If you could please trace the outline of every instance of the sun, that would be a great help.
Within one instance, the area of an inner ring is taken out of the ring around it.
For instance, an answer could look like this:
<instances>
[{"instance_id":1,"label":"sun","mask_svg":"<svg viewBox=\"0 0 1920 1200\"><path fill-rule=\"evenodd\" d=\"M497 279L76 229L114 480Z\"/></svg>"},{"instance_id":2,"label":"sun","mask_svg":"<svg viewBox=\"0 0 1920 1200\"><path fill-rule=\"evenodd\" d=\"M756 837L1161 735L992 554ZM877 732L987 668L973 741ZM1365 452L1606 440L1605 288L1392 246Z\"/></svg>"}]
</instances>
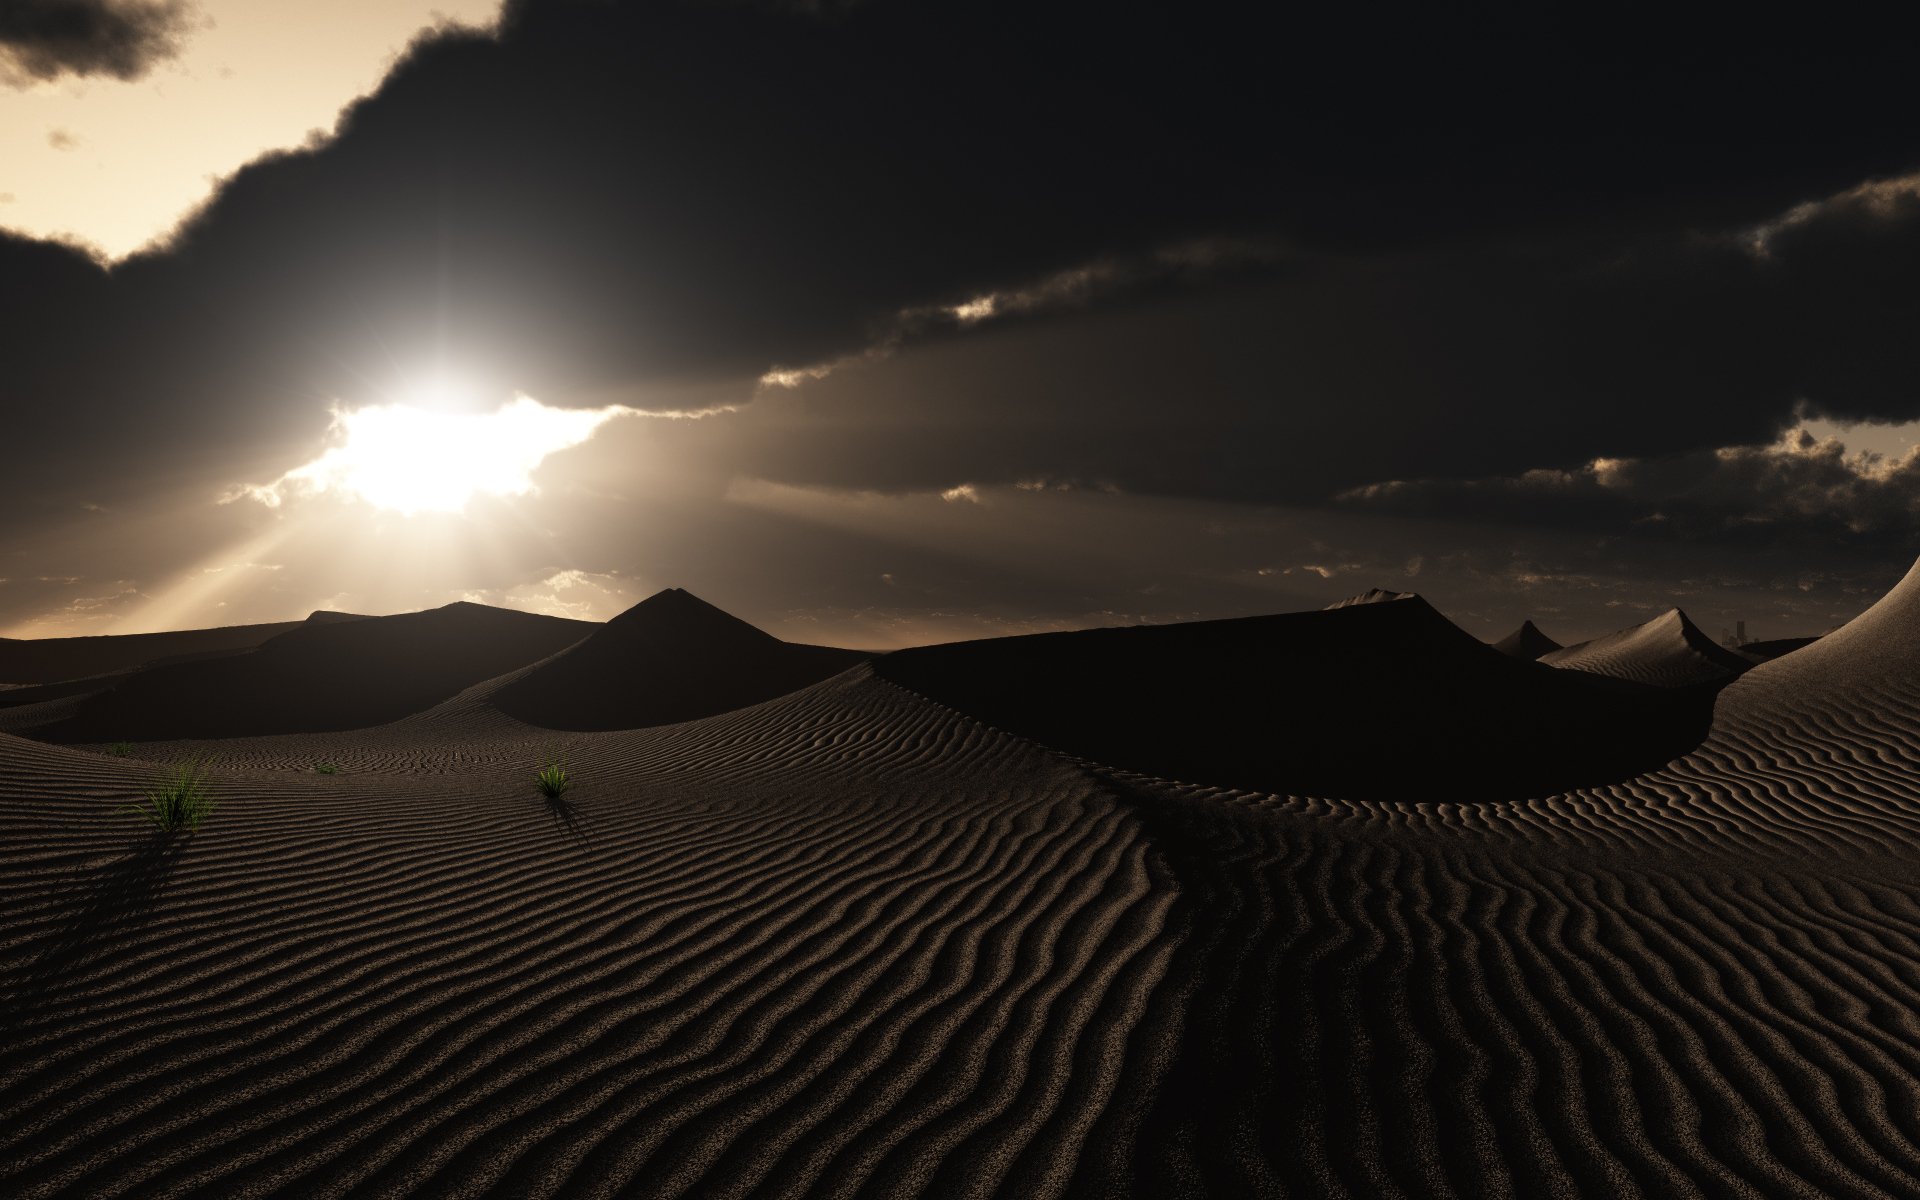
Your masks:
<instances>
[{"instance_id":1,"label":"sun","mask_svg":"<svg viewBox=\"0 0 1920 1200\"><path fill-rule=\"evenodd\" d=\"M537 492L532 473L553 453L586 442L607 420L636 411L616 405L598 409L556 409L522 394L493 412L462 412L405 403L334 409L329 447L311 461L290 470L269 486L242 488L228 499L247 496L275 507L294 495L332 494L357 499L382 510L403 514L460 512L479 495L514 496Z\"/></svg>"}]
</instances>

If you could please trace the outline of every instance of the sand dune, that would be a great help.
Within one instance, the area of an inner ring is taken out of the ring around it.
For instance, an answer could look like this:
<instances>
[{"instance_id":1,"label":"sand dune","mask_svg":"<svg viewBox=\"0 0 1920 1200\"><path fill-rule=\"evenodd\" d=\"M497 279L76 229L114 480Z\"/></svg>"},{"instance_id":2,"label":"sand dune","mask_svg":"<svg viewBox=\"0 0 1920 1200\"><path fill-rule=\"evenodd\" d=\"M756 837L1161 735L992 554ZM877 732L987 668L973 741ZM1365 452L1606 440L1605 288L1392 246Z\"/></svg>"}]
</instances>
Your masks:
<instances>
[{"instance_id":1,"label":"sand dune","mask_svg":"<svg viewBox=\"0 0 1920 1200\"><path fill-rule=\"evenodd\" d=\"M1642 624L1621 631L1541 655L1537 661L1547 665L1670 688L1725 682L1749 668L1753 661L1716 644L1676 607Z\"/></svg>"},{"instance_id":2,"label":"sand dune","mask_svg":"<svg viewBox=\"0 0 1920 1200\"><path fill-rule=\"evenodd\" d=\"M55 742L149 741L351 729L377 725L426 708L475 683L558 652L600 628L593 624L460 602L425 612L356 620L322 620L302 624L245 653L188 659L146 668L74 703L11 710L5 727Z\"/></svg>"},{"instance_id":3,"label":"sand dune","mask_svg":"<svg viewBox=\"0 0 1920 1200\"><path fill-rule=\"evenodd\" d=\"M1374 587L1364 592L1340 600L1326 606L1326 612L1349 607L1418 598L1416 593L1395 591Z\"/></svg>"},{"instance_id":4,"label":"sand dune","mask_svg":"<svg viewBox=\"0 0 1920 1200\"><path fill-rule=\"evenodd\" d=\"M1089 759L1168 778L1269 790L1374 798L1417 792L1435 799L1512 797L1619 779L1668 761L1697 743L1706 731L1711 700L1543 668L1499 653L1459 629L1419 597L1410 594L1317 612L1162 626L1033 635L898 651L877 662L880 675L989 723Z\"/></svg>"},{"instance_id":5,"label":"sand dune","mask_svg":"<svg viewBox=\"0 0 1920 1200\"><path fill-rule=\"evenodd\" d=\"M0 639L0 681L24 684L43 684L122 672L162 658L251 648L281 634L303 627L302 621L171 632L46 639Z\"/></svg>"},{"instance_id":6,"label":"sand dune","mask_svg":"<svg viewBox=\"0 0 1920 1200\"><path fill-rule=\"evenodd\" d=\"M637 604L564 653L511 681L492 696L492 703L506 713L533 725L562 730L605 730L643 727L696 719L758 703L820 681L866 658L861 652L783 642L680 589L668 589Z\"/></svg>"},{"instance_id":7,"label":"sand dune","mask_svg":"<svg viewBox=\"0 0 1920 1200\"><path fill-rule=\"evenodd\" d=\"M1513 800L1436 800L1430 787L1369 801L1182 785L1060 755L859 668L765 704L670 727L559 734L518 723L491 706L489 684L376 730L196 743L217 764L220 807L199 833L163 839L112 813L149 778L149 764L0 736L0 1192L10 1196L384 1195L1631 1196L1907 1196L1920 1192L1920 572L1839 634L1746 673L1720 692L1710 734L1692 753L1628 781ZM1305 617L1433 630L1420 604L1404 601ZM558 744L580 782L563 804L540 800L526 777ZM1115 630L1089 640L1120 646L1162 632ZM312 762L343 751L344 775L314 775ZM1473 645L1514 671L1556 674ZM1207 623L1249 637L1260 623Z\"/></svg>"},{"instance_id":8,"label":"sand dune","mask_svg":"<svg viewBox=\"0 0 1920 1200\"><path fill-rule=\"evenodd\" d=\"M1819 640L1819 635L1766 640L1744 643L1738 647L1739 652L1757 661L1767 661L1804 648Z\"/></svg>"},{"instance_id":9,"label":"sand dune","mask_svg":"<svg viewBox=\"0 0 1920 1200\"><path fill-rule=\"evenodd\" d=\"M1563 648L1561 644L1545 634L1530 619L1525 621L1516 630L1492 645L1494 649L1511 657L1535 661L1544 655Z\"/></svg>"}]
</instances>

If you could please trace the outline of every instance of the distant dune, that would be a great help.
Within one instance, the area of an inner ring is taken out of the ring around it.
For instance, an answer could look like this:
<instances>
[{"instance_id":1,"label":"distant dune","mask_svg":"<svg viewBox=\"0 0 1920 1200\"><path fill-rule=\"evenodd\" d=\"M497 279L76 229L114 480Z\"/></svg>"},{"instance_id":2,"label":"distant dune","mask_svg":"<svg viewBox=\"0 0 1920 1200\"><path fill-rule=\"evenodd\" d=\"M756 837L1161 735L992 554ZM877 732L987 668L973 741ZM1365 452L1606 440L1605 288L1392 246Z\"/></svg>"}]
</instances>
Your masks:
<instances>
[{"instance_id":1,"label":"distant dune","mask_svg":"<svg viewBox=\"0 0 1920 1200\"><path fill-rule=\"evenodd\" d=\"M125 758L0 734L0 1196L9 1196L1247 1196L1914 1196L1920 1184L1920 570L1841 631L1716 686L1659 688L1516 660L1476 641L1415 598L1281 617L1005 639L895 653L779 697L694 721L598 733L534 728L496 707L498 694L581 651L550 652L374 729L141 745ZM1704 741L1639 775L1508 796L1491 787L1621 731L1579 722L1598 696L1640 711L1713 705ZM341 659L369 698L410 675L397 635L474 654L502 638L581 632L459 608L362 623L385 652ZM218 807L197 833L160 836L120 812L170 759L208 763ZM630 622L695 646L763 646L681 593ZM1236 790L1206 778L1231 764L1316 769L1383 789ZM559 800L536 794L531 771L559 755L575 783Z\"/></svg>"},{"instance_id":2,"label":"distant dune","mask_svg":"<svg viewBox=\"0 0 1920 1200\"><path fill-rule=\"evenodd\" d=\"M1738 647L1739 652L1757 661L1767 661L1806 647L1820 640L1819 635L1767 640L1744 643Z\"/></svg>"},{"instance_id":3,"label":"distant dune","mask_svg":"<svg viewBox=\"0 0 1920 1200\"><path fill-rule=\"evenodd\" d=\"M1395 591L1374 587L1363 592L1340 600L1326 606L1326 612L1349 607L1416 598L1416 593Z\"/></svg>"},{"instance_id":4,"label":"distant dune","mask_svg":"<svg viewBox=\"0 0 1920 1200\"><path fill-rule=\"evenodd\" d=\"M273 637L301 627L304 622L285 622L187 631L27 640L0 639L0 682L43 684L123 671L166 657L220 652L254 647Z\"/></svg>"},{"instance_id":5,"label":"distant dune","mask_svg":"<svg viewBox=\"0 0 1920 1200\"><path fill-rule=\"evenodd\" d=\"M1539 630L1531 619L1525 621L1516 630L1492 645L1495 650L1508 656L1525 660L1536 660L1549 653L1562 649L1561 644Z\"/></svg>"},{"instance_id":6,"label":"distant dune","mask_svg":"<svg viewBox=\"0 0 1920 1200\"><path fill-rule=\"evenodd\" d=\"M52 721L31 730L34 737L57 742L145 741L345 730L377 725L426 708L478 682L554 654L600 628L594 624L461 602L425 612L355 620L323 619L300 624L244 653L171 662L135 672L70 706L51 710ZM26 713L17 709L8 724L17 731Z\"/></svg>"},{"instance_id":7,"label":"distant dune","mask_svg":"<svg viewBox=\"0 0 1920 1200\"><path fill-rule=\"evenodd\" d=\"M668 589L637 604L564 653L509 682L490 698L496 708L532 725L574 731L636 728L697 719L768 700L832 676L868 657L861 652L783 642L680 589Z\"/></svg>"},{"instance_id":8,"label":"distant dune","mask_svg":"<svg viewBox=\"0 0 1920 1200\"><path fill-rule=\"evenodd\" d=\"M1711 697L1674 697L1656 689L1551 670L1504 655L1463 632L1416 595L1371 593L1372 599L1317 612L1174 625L1042 634L896 651L876 663L884 677L993 725L1095 761L1194 783L1350 798L1384 798L1415 792L1438 799L1512 798L1616 780L1676 758L1705 736Z\"/></svg>"},{"instance_id":9,"label":"distant dune","mask_svg":"<svg viewBox=\"0 0 1920 1200\"><path fill-rule=\"evenodd\" d=\"M1541 655L1538 660L1543 664L1668 688L1723 683L1748 669L1753 661L1718 645L1676 607L1642 624L1621 631Z\"/></svg>"}]
</instances>

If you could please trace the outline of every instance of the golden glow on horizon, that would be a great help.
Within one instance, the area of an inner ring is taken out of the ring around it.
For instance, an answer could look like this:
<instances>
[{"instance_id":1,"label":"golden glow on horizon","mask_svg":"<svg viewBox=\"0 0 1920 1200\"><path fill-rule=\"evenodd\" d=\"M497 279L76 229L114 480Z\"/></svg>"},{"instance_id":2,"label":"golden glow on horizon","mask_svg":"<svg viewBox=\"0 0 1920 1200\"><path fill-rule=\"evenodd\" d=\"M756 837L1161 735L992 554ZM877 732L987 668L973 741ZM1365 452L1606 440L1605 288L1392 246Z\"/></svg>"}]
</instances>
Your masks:
<instances>
[{"instance_id":1,"label":"golden glow on horizon","mask_svg":"<svg viewBox=\"0 0 1920 1200\"><path fill-rule=\"evenodd\" d=\"M242 487L222 502L250 498L274 508L295 496L329 494L358 499L382 510L404 514L460 512L477 495L516 496L538 491L531 474L553 453L584 443L608 420L638 411L618 405L595 409L550 408L523 394L491 413L452 411L431 405L438 392L421 404L393 404L334 410L333 435L337 442L310 462L294 468L266 487Z\"/></svg>"},{"instance_id":2,"label":"golden glow on horizon","mask_svg":"<svg viewBox=\"0 0 1920 1200\"><path fill-rule=\"evenodd\" d=\"M158 63L138 81L69 76L0 92L0 229L32 237L79 242L116 260L165 235L212 194L218 180L261 155L331 134L342 108L376 88L405 47L424 31L446 24L487 29L498 20L502 0L198 0L178 58Z\"/></svg>"}]
</instances>

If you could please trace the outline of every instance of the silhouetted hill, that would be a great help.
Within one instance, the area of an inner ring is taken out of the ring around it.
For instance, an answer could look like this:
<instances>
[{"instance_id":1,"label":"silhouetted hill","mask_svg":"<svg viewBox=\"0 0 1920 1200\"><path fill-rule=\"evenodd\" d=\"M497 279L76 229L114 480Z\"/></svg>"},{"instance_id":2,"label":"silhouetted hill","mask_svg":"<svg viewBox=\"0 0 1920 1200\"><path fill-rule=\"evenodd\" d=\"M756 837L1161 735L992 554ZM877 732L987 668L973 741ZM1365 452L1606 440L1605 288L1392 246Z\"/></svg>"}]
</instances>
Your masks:
<instances>
[{"instance_id":1,"label":"silhouetted hill","mask_svg":"<svg viewBox=\"0 0 1920 1200\"><path fill-rule=\"evenodd\" d=\"M1526 660L1539 659L1542 655L1561 649L1561 644L1539 630L1532 620L1528 619L1512 633L1492 644L1493 649L1508 656Z\"/></svg>"},{"instance_id":2,"label":"silhouetted hill","mask_svg":"<svg viewBox=\"0 0 1920 1200\"><path fill-rule=\"evenodd\" d=\"M1753 661L1717 644L1680 611L1677 607L1639 625L1540 656L1541 664L1670 688L1723 683L1751 668Z\"/></svg>"},{"instance_id":3,"label":"silhouetted hill","mask_svg":"<svg viewBox=\"0 0 1920 1200\"><path fill-rule=\"evenodd\" d=\"M1324 611L1330 611L1353 606L1374 604L1416 598L1416 593L1393 591L1377 587L1373 587L1364 592L1340 600L1326 606Z\"/></svg>"},{"instance_id":4,"label":"silhouetted hill","mask_svg":"<svg viewBox=\"0 0 1920 1200\"><path fill-rule=\"evenodd\" d=\"M0 682L30 684L51 683L124 671L164 658L251 648L281 634L301 627L304 622L284 622L168 632L41 639L0 639Z\"/></svg>"},{"instance_id":5,"label":"silhouetted hill","mask_svg":"<svg viewBox=\"0 0 1920 1200\"><path fill-rule=\"evenodd\" d=\"M1104 764L1194 783L1355 799L1413 796L1452 801L1511 799L1617 780L1668 762L1699 743L1711 716L1711 694L1678 693L1544 667L1500 653L1455 626L1417 596L1308 613L1013 637L901 650L875 661L880 675L995 726Z\"/></svg>"},{"instance_id":6,"label":"silhouetted hill","mask_svg":"<svg viewBox=\"0 0 1920 1200\"><path fill-rule=\"evenodd\" d=\"M1739 646L1739 652L1758 661L1769 661L1808 646L1820 640L1820 635L1765 640L1745 643Z\"/></svg>"},{"instance_id":7,"label":"silhouetted hill","mask_svg":"<svg viewBox=\"0 0 1920 1200\"><path fill-rule=\"evenodd\" d=\"M680 589L668 589L640 602L555 659L502 687L492 700L501 711L534 725L567 730L605 730L667 724L708 716L768 700L835 675L867 657L862 652L784 642Z\"/></svg>"},{"instance_id":8,"label":"silhouetted hill","mask_svg":"<svg viewBox=\"0 0 1920 1200\"><path fill-rule=\"evenodd\" d=\"M427 708L474 684L552 655L600 628L596 624L460 602L420 613L301 623L247 653L161 665L136 672L83 701L72 714L33 731L35 738L64 742L214 738L351 729L381 724Z\"/></svg>"}]
</instances>

